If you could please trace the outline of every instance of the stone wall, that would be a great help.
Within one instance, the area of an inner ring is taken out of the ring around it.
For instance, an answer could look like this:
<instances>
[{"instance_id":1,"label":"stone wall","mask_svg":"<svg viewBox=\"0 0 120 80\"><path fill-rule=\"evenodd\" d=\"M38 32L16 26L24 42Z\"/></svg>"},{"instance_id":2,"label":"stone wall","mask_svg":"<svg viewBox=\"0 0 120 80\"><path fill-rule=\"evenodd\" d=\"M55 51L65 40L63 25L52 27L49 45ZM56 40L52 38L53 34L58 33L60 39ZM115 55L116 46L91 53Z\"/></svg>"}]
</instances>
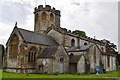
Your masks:
<instances>
[{"instance_id":1,"label":"stone wall","mask_svg":"<svg viewBox=\"0 0 120 80\"><path fill-rule=\"evenodd\" d=\"M44 63L46 63L42 66L44 67L43 70L44 68L43 72L50 73L60 73L60 59L61 57L64 58L64 73L69 73L69 60L68 56L63 47L59 47L57 51L56 53L55 51L56 55L55 53L54 58L42 58L44 59L39 58L38 61L38 65L37 63L38 66Z\"/></svg>"},{"instance_id":2,"label":"stone wall","mask_svg":"<svg viewBox=\"0 0 120 80\"><path fill-rule=\"evenodd\" d=\"M82 55L77 65L77 73L85 73L85 59L83 55Z\"/></svg>"},{"instance_id":3,"label":"stone wall","mask_svg":"<svg viewBox=\"0 0 120 80\"><path fill-rule=\"evenodd\" d=\"M56 64L56 66L54 65L54 71L56 67L57 67L60 74L60 58L63 58L64 60L63 64L64 62L64 73L69 73L69 57L65 50L61 45L58 49L57 54L55 54L55 56L56 60L54 61L58 62L58 66Z\"/></svg>"},{"instance_id":4,"label":"stone wall","mask_svg":"<svg viewBox=\"0 0 120 80\"><path fill-rule=\"evenodd\" d=\"M38 60L37 68L37 72L40 73L52 73L53 71L53 66L52 68L53 62L54 61L50 58L42 58L44 59L40 58ZM40 67L38 66L43 65L43 69L41 66L41 69L39 69Z\"/></svg>"},{"instance_id":5,"label":"stone wall","mask_svg":"<svg viewBox=\"0 0 120 80\"><path fill-rule=\"evenodd\" d=\"M106 55L102 55L102 61L104 65L104 69L106 69Z\"/></svg>"},{"instance_id":6,"label":"stone wall","mask_svg":"<svg viewBox=\"0 0 120 80\"><path fill-rule=\"evenodd\" d=\"M116 70L116 56L113 56L113 70Z\"/></svg>"},{"instance_id":7,"label":"stone wall","mask_svg":"<svg viewBox=\"0 0 120 80\"><path fill-rule=\"evenodd\" d=\"M101 53L97 46L96 47L96 66L100 66L99 61L100 63L100 59Z\"/></svg>"},{"instance_id":8,"label":"stone wall","mask_svg":"<svg viewBox=\"0 0 120 80\"><path fill-rule=\"evenodd\" d=\"M89 48L89 55L90 59L89 57L90 61L89 60L90 64L90 72L93 73L94 73L95 65L96 67L94 60L95 60L94 57L94 50L93 52L94 48L93 46Z\"/></svg>"},{"instance_id":9,"label":"stone wall","mask_svg":"<svg viewBox=\"0 0 120 80\"><path fill-rule=\"evenodd\" d=\"M7 59L6 63L7 61L7 66L4 66L8 68L6 71L13 72L19 72L17 73L21 72L25 73L25 69L27 68L28 69L28 73L35 73L36 70L35 70L37 62L37 59L38 53L42 52L43 49L47 47L49 46L47 46L41 45L29 43L24 43L24 42L21 36L17 30L14 30L12 34L13 35L14 34L16 34L17 35L19 39L18 48L18 52L16 52L17 56L16 58L11 58L9 57L10 53L9 55L10 51L10 41L12 37L12 36L10 38L7 45L7 53L6 51L7 54L6 61ZM30 50L31 47L35 47L37 49L36 54L36 62L32 64L30 63L29 65L28 60L28 54ZM26 46L26 51L25 49ZM17 71L15 70L18 69ZM29 68L33 68L31 69ZM34 71L33 69L34 68Z\"/></svg>"},{"instance_id":10,"label":"stone wall","mask_svg":"<svg viewBox=\"0 0 120 80\"><path fill-rule=\"evenodd\" d=\"M71 36L67 35L66 36L66 46L71 46L71 40L74 39L75 41L75 45L76 47L78 43L76 42L78 42L76 37Z\"/></svg>"},{"instance_id":11,"label":"stone wall","mask_svg":"<svg viewBox=\"0 0 120 80\"><path fill-rule=\"evenodd\" d=\"M63 35L60 33L52 29L47 35L48 35L52 36L61 46L63 43Z\"/></svg>"},{"instance_id":12,"label":"stone wall","mask_svg":"<svg viewBox=\"0 0 120 80\"><path fill-rule=\"evenodd\" d=\"M108 61L107 56L109 55L102 55L102 60L104 63L104 67L106 70L107 71L111 71L116 70L116 59L115 61L116 57L114 56L110 56L110 67L108 67Z\"/></svg>"},{"instance_id":13,"label":"stone wall","mask_svg":"<svg viewBox=\"0 0 120 80\"><path fill-rule=\"evenodd\" d=\"M18 57L20 53L20 46L23 42L22 38L18 31L16 30L14 30L11 36L10 35L10 39L8 41L7 46L6 44L7 48L6 54L6 58L7 62L6 60L7 64L6 62L7 66L3 66L9 68L18 68L19 64L17 63L19 62ZM11 50L10 51L10 46L11 42L10 42L13 37L13 34L16 34L19 39L18 48L18 52L16 52L17 56L16 58L10 58L10 54L9 54ZM16 69L7 69L6 71L12 72L16 72ZM14 28L16 29L18 28Z\"/></svg>"}]
</instances>

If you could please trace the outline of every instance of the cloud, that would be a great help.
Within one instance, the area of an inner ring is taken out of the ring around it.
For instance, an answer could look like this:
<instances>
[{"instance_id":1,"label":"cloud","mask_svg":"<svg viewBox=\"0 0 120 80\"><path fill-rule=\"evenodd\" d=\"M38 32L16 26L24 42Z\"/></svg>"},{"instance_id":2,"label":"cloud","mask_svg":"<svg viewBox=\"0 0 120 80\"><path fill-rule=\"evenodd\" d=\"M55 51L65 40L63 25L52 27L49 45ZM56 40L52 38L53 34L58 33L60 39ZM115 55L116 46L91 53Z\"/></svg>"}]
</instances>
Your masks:
<instances>
[{"instance_id":1,"label":"cloud","mask_svg":"<svg viewBox=\"0 0 120 80\"><path fill-rule=\"evenodd\" d=\"M118 39L117 32L118 34L117 28L118 30L117 19L117 1L119 0L105 0L104 2L100 0L63 0L65 1L60 0L54 1L56 0L46 0L46 4L56 8L57 9L61 11L61 27L64 27L68 29L73 30L79 29L84 31L86 32L88 36L92 37L96 36L97 39L102 39L104 38L116 43L117 45ZM0 26L6 27L4 28L0 27L0 36L3 36L1 37L0 38L0 43L5 44L5 43L10 35L10 32L11 34L13 28L16 21L18 22L18 27L25 28L23 29L33 30L34 28L34 17L33 10L34 12L34 7L36 7L39 5L45 5L45 1L43 0L1 0L0 7ZM90 2L91 1L93 2ZM5 34L2 34L3 33Z\"/></svg>"},{"instance_id":2,"label":"cloud","mask_svg":"<svg viewBox=\"0 0 120 80\"><path fill-rule=\"evenodd\" d=\"M25 24L26 24L28 16L31 14L30 8L31 10L31 5L28 3L14 2L2 1L4 2L0 3L0 43L6 45L4 44L8 41L7 40L9 37L14 27L15 22L17 21L18 22L18 26L20 27Z\"/></svg>"},{"instance_id":3,"label":"cloud","mask_svg":"<svg viewBox=\"0 0 120 80\"><path fill-rule=\"evenodd\" d=\"M71 4L79 6L81 4L77 2L74 2Z\"/></svg>"},{"instance_id":4,"label":"cloud","mask_svg":"<svg viewBox=\"0 0 120 80\"><path fill-rule=\"evenodd\" d=\"M30 13L29 9L32 7L28 4L15 2L7 2L4 4L0 5L1 9L0 16L1 17L0 20L1 21L5 23L9 23L9 22L13 23L17 21L17 22L21 24L25 24L26 22L27 15L31 14Z\"/></svg>"},{"instance_id":5,"label":"cloud","mask_svg":"<svg viewBox=\"0 0 120 80\"><path fill-rule=\"evenodd\" d=\"M118 12L117 3L113 2L95 2L89 3L91 2L87 2L85 3L81 3L81 5L80 6L76 6L72 5L68 8L65 10L63 10L67 12L66 13L64 12L62 16L63 16L62 19L63 17L62 21L62 25L66 25L63 27L65 27L72 30L78 29L83 30L87 33L88 36L92 37L96 36L97 39L104 39L104 38L109 40L115 43L116 44L118 44L118 27L117 23L118 25L117 16L118 18L117 14ZM69 24L66 24L67 23Z\"/></svg>"}]
</instances>

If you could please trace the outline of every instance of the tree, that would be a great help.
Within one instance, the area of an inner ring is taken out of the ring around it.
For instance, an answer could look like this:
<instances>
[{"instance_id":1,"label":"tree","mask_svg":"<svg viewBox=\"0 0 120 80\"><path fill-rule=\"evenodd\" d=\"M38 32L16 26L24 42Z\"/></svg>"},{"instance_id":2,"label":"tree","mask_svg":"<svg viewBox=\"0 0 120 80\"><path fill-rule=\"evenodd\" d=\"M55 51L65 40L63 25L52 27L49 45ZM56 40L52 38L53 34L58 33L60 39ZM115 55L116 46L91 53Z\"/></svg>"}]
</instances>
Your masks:
<instances>
[{"instance_id":1,"label":"tree","mask_svg":"<svg viewBox=\"0 0 120 80\"><path fill-rule=\"evenodd\" d=\"M86 33L84 31L76 30L72 32L75 34L81 36L86 36Z\"/></svg>"}]
</instances>

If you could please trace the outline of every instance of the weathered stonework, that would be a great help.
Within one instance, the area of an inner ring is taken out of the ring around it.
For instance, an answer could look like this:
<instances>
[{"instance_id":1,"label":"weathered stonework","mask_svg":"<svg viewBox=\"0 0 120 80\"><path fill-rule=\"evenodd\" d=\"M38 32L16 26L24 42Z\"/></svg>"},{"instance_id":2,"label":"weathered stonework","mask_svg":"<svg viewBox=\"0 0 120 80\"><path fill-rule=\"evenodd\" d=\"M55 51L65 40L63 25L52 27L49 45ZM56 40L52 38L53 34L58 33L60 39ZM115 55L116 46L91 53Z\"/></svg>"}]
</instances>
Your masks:
<instances>
[{"instance_id":1,"label":"weathered stonework","mask_svg":"<svg viewBox=\"0 0 120 80\"><path fill-rule=\"evenodd\" d=\"M35 17L35 19L37 14L38 16L38 18L37 23L35 20L35 24L34 31L37 32L41 32L42 33L47 30L47 28L51 26L51 25L55 25L56 27L60 27L60 15L61 17L60 12L59 10L55 10L55 8L51 8L51 6L47 5L44 7L41 5L39 5L37 9L37 6L34 11ZM51 20L51 15L50 17L51 13L53 15L53 19L51 22L50 18ZM45 18L43 21L42 17L46 17ZM42 14L45 13L45 15Z\"/></svg>"},{"instance_id":2,"label":"weathered stonework","mask_svg":"<svg viewBox=\"0 0 120 80\"><path fill-rule=\"evenodd\" d=\"M59 10L55 10L55 8L51 8L51 6L47 5L44 7L40 4L37 9L36 7L34 11L35 17L34 31L35 32L26 30L19 28L18 29L16 24L15 27L12 32L6 44L7 48L6 53L4 56L4 63L5 71L20 73L68 73L95 73L96 69L96 66L100 66L100 59L104 65L104 69L106 69L106 71L111 71L116 70L116 58L115 54L114 54L107 52L107 47L106 43L102 42L102 41L85 36L80 36L76 35L71 31L60 27L60 12ZM73 63L71 60L73 56L77 56L78 60L74 59Z\"/></svg>"},{"instance_id":3,"label":"weathered stonework","mask_svg":"<svg viewBox=\"0 0 120 80\"><path fill-rule=\"evenodd\" d=\"M77 66L77 73L85 73L85 60L84 56L81 56L81 58L78 63Z\"/></svg>"}]
</instances>

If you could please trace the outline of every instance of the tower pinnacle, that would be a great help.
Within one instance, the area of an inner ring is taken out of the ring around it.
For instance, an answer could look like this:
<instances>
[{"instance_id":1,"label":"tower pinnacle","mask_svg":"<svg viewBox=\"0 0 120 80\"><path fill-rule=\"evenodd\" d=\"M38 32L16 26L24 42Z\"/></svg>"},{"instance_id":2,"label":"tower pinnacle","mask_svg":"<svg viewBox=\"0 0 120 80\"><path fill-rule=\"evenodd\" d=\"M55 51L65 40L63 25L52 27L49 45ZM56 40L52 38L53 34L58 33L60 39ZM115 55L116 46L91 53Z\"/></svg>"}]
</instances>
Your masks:
<instances>
[{"instance_id":1,"label":"tower pinnacle","mask_svg":"<svg viewBox=\"0 0 120 80\"><path fill-rule=\"evenodd\" d=\"M17 27L17 22L16 20L15 27Z\"/></svg>"}]
</instances>

